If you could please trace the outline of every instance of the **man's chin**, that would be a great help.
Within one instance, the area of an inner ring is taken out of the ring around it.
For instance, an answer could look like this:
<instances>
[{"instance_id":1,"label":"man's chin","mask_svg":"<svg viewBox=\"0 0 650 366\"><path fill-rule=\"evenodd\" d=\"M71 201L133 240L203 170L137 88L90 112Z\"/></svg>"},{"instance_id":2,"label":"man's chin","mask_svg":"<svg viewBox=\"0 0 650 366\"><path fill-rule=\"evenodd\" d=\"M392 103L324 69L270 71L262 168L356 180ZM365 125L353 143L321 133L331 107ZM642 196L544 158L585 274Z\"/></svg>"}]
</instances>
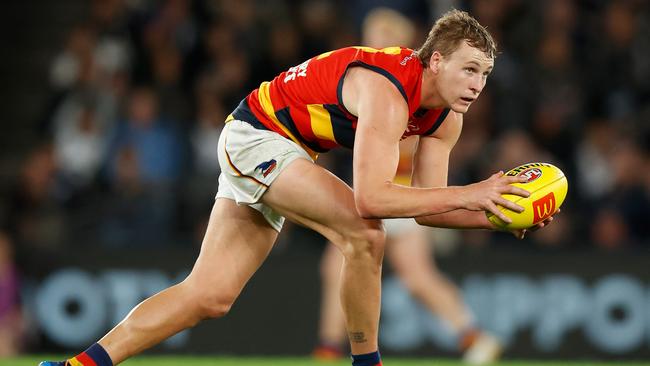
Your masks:
<instances>
[{"instance_id":1,"label":"man's chin","mask_svg":"<svg viewBox=\"0 0 650 366\"><path fill-rule=\"evenodd\" d=\"M450 107L454 112L463 114L467 112L470 106L469 104L463 104L455 103L450 106Z\"/></svg>"}]
</instances>

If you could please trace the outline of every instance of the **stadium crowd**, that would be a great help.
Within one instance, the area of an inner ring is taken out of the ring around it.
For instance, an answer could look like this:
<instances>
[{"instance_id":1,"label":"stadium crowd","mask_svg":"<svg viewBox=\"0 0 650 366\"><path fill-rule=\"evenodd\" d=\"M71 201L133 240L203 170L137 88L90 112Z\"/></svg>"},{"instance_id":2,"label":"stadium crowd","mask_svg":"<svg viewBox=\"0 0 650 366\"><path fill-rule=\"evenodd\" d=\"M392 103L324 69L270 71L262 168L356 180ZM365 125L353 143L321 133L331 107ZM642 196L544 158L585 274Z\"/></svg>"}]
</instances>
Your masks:
<instances>
[{"instance_id":1,"label":"stadium crowd","mask_svg":"<svg viewBox=\"0 0 650 366\"><path fill-rule=\"evenodd\" d=\"M550 248L596 247L608 250L638 250L650 246L650 58L650 7L646 1L552 0L395 1L171 0L152 1L92 0L87 15L70 28L67 38L49 64L50 101L42 109L40 121L29 121L38 131L9 188L0 199L0 329L15 329L18 271L29 266L26 253L46 253L92 245L120 248L199 245L215 193L219 170L216 154L217 140L226 115L258 84L312 56L331 49L358 44L361 19L375 5L391 6L415 20L422 40L433 18L453 6L470 12L496 36L500 52L484 93L467 114L463 134L452 156L450 184L466 184L529 161L552 161L566 172L570 185L565 207L551 227L531 236L522 246ZM502 234L467 231L452 240L475 247L487 247L511 240ZM0 355L18 347L0 330ZM345 164L338 154L324 155L324 164Z\"/></svg>"}]
</instances>

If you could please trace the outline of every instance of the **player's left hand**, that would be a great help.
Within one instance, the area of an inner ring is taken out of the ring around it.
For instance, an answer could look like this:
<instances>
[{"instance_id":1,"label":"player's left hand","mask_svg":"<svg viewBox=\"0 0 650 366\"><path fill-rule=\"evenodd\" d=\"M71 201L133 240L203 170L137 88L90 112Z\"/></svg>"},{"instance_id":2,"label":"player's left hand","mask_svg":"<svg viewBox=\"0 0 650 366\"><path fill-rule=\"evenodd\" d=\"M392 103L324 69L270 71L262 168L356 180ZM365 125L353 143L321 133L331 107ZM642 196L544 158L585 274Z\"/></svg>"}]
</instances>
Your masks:
<instances>
[{"instance_id":1,"label":"player's left hand","mask_svg":"<svg viewBox=\"0 0 650 366\"><path fill-rule=\"evenodd\" d=\"M532 227L527 229L523 229L511 230L511 233L518 239L524 239L525 235L529 232L533 232L538 230L548 225L553 221L554 217L555 214L556 215L560 212L559 208L558 211L552 216L551 216L539 223Z\"/></svg>"}]
</instances>

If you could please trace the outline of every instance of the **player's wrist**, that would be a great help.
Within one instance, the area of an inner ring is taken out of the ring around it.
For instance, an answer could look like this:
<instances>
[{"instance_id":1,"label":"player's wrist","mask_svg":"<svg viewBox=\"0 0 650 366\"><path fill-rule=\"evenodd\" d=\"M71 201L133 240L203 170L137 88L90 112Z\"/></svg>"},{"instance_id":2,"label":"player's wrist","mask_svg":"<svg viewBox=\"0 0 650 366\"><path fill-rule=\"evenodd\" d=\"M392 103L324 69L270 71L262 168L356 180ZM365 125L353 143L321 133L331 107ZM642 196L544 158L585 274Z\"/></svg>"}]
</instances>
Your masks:
<instances>
[{"instance_id":1,"label":"player's wrist","mask_svg":"<svg viewBox=\"0 0 650 366\"><path fill-rule=\"evenodd\" d=\"M466 199L465 201L466 193L466 186L450 186L446 188L451 191L448 197L451 197L451 206L452 210L461 209L468 209Z\"/></svg>"}]
</instances>

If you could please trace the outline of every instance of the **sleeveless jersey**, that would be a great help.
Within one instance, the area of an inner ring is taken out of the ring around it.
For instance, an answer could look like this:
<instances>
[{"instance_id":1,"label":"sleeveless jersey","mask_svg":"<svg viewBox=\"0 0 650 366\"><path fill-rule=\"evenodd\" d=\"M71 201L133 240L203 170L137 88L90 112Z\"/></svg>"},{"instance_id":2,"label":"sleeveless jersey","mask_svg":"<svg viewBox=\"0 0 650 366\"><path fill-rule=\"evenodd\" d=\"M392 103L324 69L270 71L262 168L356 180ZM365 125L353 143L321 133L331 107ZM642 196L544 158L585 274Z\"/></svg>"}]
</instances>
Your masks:
<instances>
[{"instance_id":1,"label":"sleeveless jersey","mask_svg":"<svg viewBox=\"0 0 650 366\"><path fill-rule=\"evenodd\" d=\"M270 82L264 82L244 99L225 122L236 119L248 122L256 127L274 131L298 143L314 158L319 154L338 146L352 148L354 144L357 117L348 112L342 101L342 89L344 77L350 67L363 67L383 75L396 87L407 103L410 115L407 128L401 138L413 135L425 135L433 133L447 116L449 109L434 109L430 110L419 108L423 66L412 49L397 47L379 49L364 47L348 47L324 53L308 60L281 73Z\"/></svg>"}]
</instances>

